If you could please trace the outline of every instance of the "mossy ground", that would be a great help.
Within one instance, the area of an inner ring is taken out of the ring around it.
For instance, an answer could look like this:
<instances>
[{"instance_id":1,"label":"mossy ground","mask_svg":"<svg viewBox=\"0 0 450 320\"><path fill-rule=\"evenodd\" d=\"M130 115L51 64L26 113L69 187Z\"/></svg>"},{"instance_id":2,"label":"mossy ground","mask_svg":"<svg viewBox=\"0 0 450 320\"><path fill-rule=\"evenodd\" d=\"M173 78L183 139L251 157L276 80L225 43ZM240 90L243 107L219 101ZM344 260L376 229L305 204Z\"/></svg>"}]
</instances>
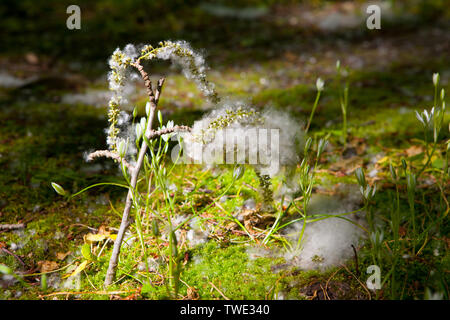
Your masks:
<instances>
[{"instance_id":1,"label":"mossy ground","mask_svg":"<svg viewBox=\"0 0 450 320\"><path fill-rule=\"evenodd\" d=\"M50 77L39 76L38 80L17 89L0 89L0 223L27 223L24 231L0 232L0 245L16 255L0 251L0 261L18 274L30 273L24 277L28 287L19 282L0 291L0 299L74 298L93 299L125 298L136 299L162 299L170 297L159 275L165 272L165 266L149 276L156 286L149 286L147 276L137 268L146 259L138 240L123 248L116 282L111 288L116 294L101 292L111 247L107 245L97 261L91 263L81 274L80 286L73 295L60 288L41 289L39 272L43 262L52 260L60 268L83 261L80 251L85 235L103 227L118 229L125 191L119 187L103 186L92 189L72 200L66 202L53 191L49 182L56 181L71 193L98 182L122 182L120 171L108 159L86 164L83 155L87 150L105 149L106 108L83 104L62 104L61 97L67 93L80 93L87 89L106 90L106 84L95 79L106 72L106 59L115 47L128 43L148 42L174 38L184 38L193 42L194 47L206 48L211 69L210 78L223 95L246 98L257 107L270 106L290 111L300 124L307 120L315 98L315 79L320 76L327 81L311 127L311 136L322 137L331 132L330 143L333 147L322 160L324 170L317 175L321 186L328 189L339 183L356 183L341 141L342 124L334 66L338 58L349 68L349 143L355 156L355 164L377 169L380 189L374 201L374 207L385 232L386 255L382 256L382 275L389 272L392 261L389 255L393 237L389 227L395 194L386 162L374 165L373 158L386 156L399 166L401 156L419 168L420 154L406 152L412 145L421 146L422 130L412 111L431 107L433 97L432 74L439 71L442 79L441 86L450 92L448 52L435 45L445 41L445 30L418 19L417 26L394 25L376 36L359 30L329 35L299 27L290 27L281 9L274 20L247 23L237 19L232 26L226 18L214 19L200 10L176 9L169 7L160 9L165 19L148 31L144 12L138 10L131 21L107 25L99 34L85 33L98 40L111 34L106 47L85 45L86 38L57 31L49 33L49 39L34 45L32 41L19 45L12 36L5 39L9 51L2 55L2 65L17 65L23 76L29 66L19 59L28 50L34 50L44 63L61 55ZM337 298L366 299L370 296L364 289L366 268L373 263L369 243L358 249L359 265L353 261L324 272L289 269L274 273L271 268L284 262L282 258L261 257L251 261L246 251L253 245L242 233L227 231L227 213L233 213L248 199L253 198L260 202L257 177L251 170L246 170L241 182L229 189L226 201L207 210L210 220L217 220L215 235L207 243L194 248L183 247L180 295L192 299L269 299L276 298L303 299L320 296L328 284L334 288L327 293ZM448 299L449 266L449 226L446 218L430 234L430 238L420 239L421 254L412 257L405 244L403 258L397 261L394 274L377 294L370 292L371 298L394 299L423 299L426 287ZM205 171L197 165L174 169L173 182L179 189L200 187L180 201L177 214L192 215L191 206L199 211L211 202L231 180L231 173L224 168ZM194 86L174 70L169 73L160 103L165 119L190 125L204 113L201 96ZM433 184L421 187L417 200L417 224L427 225L443 212L442 193L448 198L448 185L441 191ZM403 241L407 241L410 228L406 215L409 209L405 189L401 189L400 210L404 216L402 222ZM146 229L145 238L149 256L159 256L154 240ZM397 54L377 55L376 40ZM144 94L133 101L144 115L145 98ZM99 30L96 24L101 22L90 17L86 23L93 30ZM119 10L135 12L132 0ZM103 8L117 15L117 9L102 1ZM79 44L80 51L66 50L66 44ZM178 20L176 10L194 13ZM445 126L439 141L446 141L450 136ZM92 251L98 253L103 244L93 243ZM8 28L15 30L14 19L7 19ZM69 62L74 59L80 59L75 71ZM163 73L167 64L156 68L157 73ZM278 188L282 181L274 180L274 189ZM364 68L353 62L361 58ZM22 9L32 5L24 2L19 5ZM61 76L68 69L72 78ZM66 39L57 45L54 39ZM71 253L62 259L60 253ZM56 11L55 17L65 14ZM46 73L44 68L35 74ZM443 149L436 154L443 156Z\"/></svg>"}]
</instances>

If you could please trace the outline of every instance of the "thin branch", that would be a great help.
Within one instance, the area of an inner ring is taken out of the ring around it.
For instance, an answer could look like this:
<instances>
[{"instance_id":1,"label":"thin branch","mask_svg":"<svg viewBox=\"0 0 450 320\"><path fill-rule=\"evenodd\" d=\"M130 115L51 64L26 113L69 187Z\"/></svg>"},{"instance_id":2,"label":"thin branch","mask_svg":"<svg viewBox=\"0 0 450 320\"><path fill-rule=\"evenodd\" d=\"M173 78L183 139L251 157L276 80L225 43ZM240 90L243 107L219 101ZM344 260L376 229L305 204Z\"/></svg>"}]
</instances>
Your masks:
<instances>
[{"instance_id":1,"label":"thin branch","mask_svg":"<svg viewBox=\"0 0 450 320\"><path fill-rule=\"evenodd\" d=\"M155 97L155 105L158 105L159 100L163 85L164 85L165 79L166 78L160 78L158 82Z\"/></svg>"},{"instance_id":2,"label":"thin branch","mask_svg":"<svg viewBox=\"0 0 450 320\"><path fill-rule=\"evenodd\" d=\"M160 79L158 83L158 86L157 91L158 97L156 98L154 93L152 87L151 81L148 74L140 63L140 60L137 60L136 62L132 64L139 72L140 73L143 80L144 80L144 84L147 90L147 93L149 97L150 101L156 104L157 98L159 98L159 93L162 86L164 82L164 78Z\"/></svg>"},{"instance_id":3,"label":"thin branch","mask_svg":"<svg viewBox=\"0 0 450 320\"><path fill-rule=\"evenodd\" d=\"M230 300L229 298L225 296L223 292L214 285L214 283L210 282L209 282L212 287L217 291L218 291L221 296L226 300Z\"/></svg>"},{"instance_id":4,"label":"thin branch","mask_svg":"<svg viewBox=\"0 0 450 320\"><path fill-rule=\"evenodd\" d=\"M91 161L95 159L96 158L104 157L113 159L117 161L117 162L121 162L130 170L134 169L132 168L134 167L130 164L124 159L120 157L117 153L107 150L97 150L97 151L90 153L87 157L87 161Z\"/></svg>"},{"instance_id":5,"label":"thin branch","mask_svg":"<svg viewBox=\"0 0 450 320\"><path fill-rule=\"evenodd\" d=\"M178 125L171 128L167 128L160 130L156 131L152 131L148 137L149 140L162 135L167 134L174 132L185 131L189 131L193 130L189 127L187 126L180 126Z\"/></svg>"}]
</instances>

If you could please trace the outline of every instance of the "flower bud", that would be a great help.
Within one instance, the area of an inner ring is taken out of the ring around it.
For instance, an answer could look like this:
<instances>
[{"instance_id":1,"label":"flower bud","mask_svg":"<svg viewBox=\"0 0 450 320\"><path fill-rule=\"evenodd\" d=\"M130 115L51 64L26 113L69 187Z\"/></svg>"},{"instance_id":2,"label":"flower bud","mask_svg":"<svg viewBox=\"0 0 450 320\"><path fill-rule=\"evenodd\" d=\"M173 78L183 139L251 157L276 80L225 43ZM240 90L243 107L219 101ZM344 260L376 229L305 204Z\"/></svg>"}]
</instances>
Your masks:
<instances>
[{"instance_id":1,"label":"flower bud","mask_svg":"<svg viewBox=\"0 0 450 320\"><path fill-rule=\"evenodd\" d=\"M158 119L161 126L163 124L163 120L161 111L159 109L158 112Z\"/></svg>"},{"instance_id":2,"label":"flower bud","mask_svg":"<svg viewBox=\"0 0 450 320\"><path fill-rule=\"evenodd\" d=\"M143 132L141 125L138 122L135 127L136 138L136 142L138 142L142 136Z\"/></svg>"},{"instance_id":3,"label":"flower bud","mask_svg":"<svg viewBox=\"0 0 450 320\"><path fill-rule=\"evenodd\" d=\"M66 195L66 191L58 184L54 182L51 183L51 184L54 189L59 195L64 196Z\"/></svg>"},{"instance_id":4,"label":"flower bud","mask_svg":"<svg viewBox=\"0 0 450 320\"><path fill-rule=\"evenodd\" d=\"M305 157L308 152L312 143L312 139L313 138L309 137L306 142L305 144L304 151L304 152Z\"/></svg>"},{"instance_id":5,"label":"flower bud","mask_svg":"<svg viewBox=\"0 0 450 320\"><path fill-rule=\"evenodd\" d=\"M407 164L405 160L406 159L401 158L403 159L401 160L403 169L406 170L407 168Z\"/></svg>"},{"instance_id":6,"label":"flower bud","mask_svg":"<svg viewBox=\"0 0 450 320\"><path fill-rule=\"evenodd\" d=\"M240 179L243 176L244 172L244 167L242 166L236 166L236 167L233 172L233 179L236 180Z\"/></svg>"},{"instance_id":7,"label":"flower bud","mask_svg":"<svg viewBox=\"0 0 450 320\"><path fill-rule=\"evenodd\" d=\"M316 82L316 86L318 92L323 91L324 87L324 81L319 77Z\"/></svg>"},{"instance_id":8,"label":"flower bud","mask_svg":"<svg viewBox=\"0 0 450 320\"><path fill-rule=\"evenodd\" d=\"M146 117L142 117L140 121L140 124L143 132L145 132L146 126Z\"/></svg>"},{"instance_id":9,"label":"flower bud","mask_svg":"<svg viewBox=\"0 0 450 320\"><path fill-rule=\"evenodd\" d=\"M318 147L317 156L319 159L324 150L328 142L328 141L324 139L320 139L319 142Z\"/></svg>"},{"instance_id":10,"label":"flower bud","mask_svg":"<svg viewBox=\"0 0 450 320\"><path fill-rule=\"evenodd\" d=\"M127 146L124 139L121 139L118 145L118 152L120 157L123 158L125 157Z\"/></svg>"},{"instance_id":11,"label":"flower bud","mask_svg":"<svg viewBox=\"0 0 450 320\"><path fill-rule=\"evenodd\" d=\"M365 175L363 169L360 167L356 169L355 174L358 182L361 187L364 188L367 184L365 177ZM363 193L364 195L364 192Z\"/></svg>"},{"instance_id":12,"label":"flower bud","mask_svg":"<svg viewBox=\"0 0 450 320\"><path fill-rule=\"evenodd\" d=\"M389 163L389 168L392 179L392 180L396 181L397 180L397 176L395 168L393 167L391 163Z\"/></svg>"},{"instance_id":13,"label":"flower bud","mask_svg":"<svg viewBox=\"0 0 450 320\"><path fill-rule=\"evenodd\" d=\"M433 82L434 86L437 86L439 82L440 76L439 78L439 73L434 73L433 76Z\"/></svg>"}]
</instances>

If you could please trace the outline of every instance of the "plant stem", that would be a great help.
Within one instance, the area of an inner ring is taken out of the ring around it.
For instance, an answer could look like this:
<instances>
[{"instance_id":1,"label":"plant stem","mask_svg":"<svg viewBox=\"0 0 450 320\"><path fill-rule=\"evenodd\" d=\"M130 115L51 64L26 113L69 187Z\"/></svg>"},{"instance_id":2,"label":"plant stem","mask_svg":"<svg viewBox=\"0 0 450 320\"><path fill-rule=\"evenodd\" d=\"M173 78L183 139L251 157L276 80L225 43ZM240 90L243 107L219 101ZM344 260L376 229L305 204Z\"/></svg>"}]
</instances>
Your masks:
<instances>
[{"instance_id":1,"label":"plant stem","mask_svg":"<svg viewBox=\"0 0 450 320\"><path fill-rule=\"evenodd\" d=\"M310 117L305 130L305 133L307 133L310 127L314 114L318 104L319 99L320 99L321 92L320 89L317 93L316 97L311 113Z\"/></svg>"}]
</instances>

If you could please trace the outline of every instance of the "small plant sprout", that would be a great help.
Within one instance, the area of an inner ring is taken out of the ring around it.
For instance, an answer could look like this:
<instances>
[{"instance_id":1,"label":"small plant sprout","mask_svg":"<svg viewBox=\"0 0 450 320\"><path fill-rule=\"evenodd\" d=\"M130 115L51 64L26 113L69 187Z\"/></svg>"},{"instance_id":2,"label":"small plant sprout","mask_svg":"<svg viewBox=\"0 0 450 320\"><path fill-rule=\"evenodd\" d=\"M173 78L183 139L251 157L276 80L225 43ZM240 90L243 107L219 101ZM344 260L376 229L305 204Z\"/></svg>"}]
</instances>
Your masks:
<instances>
[{"instance_id":1,"label":"small plant sprout","mask_svg":"<svg viewBox=\"0 0 450 320\"><path fill-rule=\"evenodd\" d=\"M389 168L392 180L395 182L393 183L397 182L397 174L395 169L392 165L392 163L389 163Z\"/></svg>"},{"instance_id":2,"label":"small plant sprout","mask_svg":"<svg viewBox=\"0 0 450 320\"><path fill-rule=\"evenodd\" d=\"M312 122L313 117L319 101L321 93L324 89L324 81L319 77L316 82L316 86L317 92L315 101L309 118L305 131L307 133L309 129Z\"/></svg>"},{"instance_id":3,"label":"small plant sprout","mask_svg":"<svg viewBox=\"0 0 450 320\"><path fill-rule=\"evenodd\" d=\"M421 123L423 127L424 133L424 140L426 147L426 151L427 161L418 172L417 177L419 177L423 173L430 163L436 151L438 145L438 141L439 135L443 125L446 107L444 99L445 99L445 91L442 89L439 95L438 93L439 85L439 74L435 73L433 76L434 92L434 104L429 113L426 109L421 113L415 112L417 118ZM433 135L433 142L431 146L431 153L430 150L430 142L428 137L428 133L430 129L432 129ZM438 108L437 102L440 97L442 107Z\"/></svg>"},{"instance_id":4,"label":"small plant sprout","mask_svg":"<svg viewBox=\"0 0 450 320\"><path fill-rule=\"evenodd\" d=\"M371 200L373 199L377 191L377 187L376 184L372 187L368 184L366 179L365 176L364 170L360 167L355 170L355 174L357 179L357 181L360 187L360 191L363 197L365 205L363 206L366 208L367 212L366 214L368 223L369 223L369 228L370 226L372 230L373 225L373 221Z\"/></svg>"},{"instance_id":5,"label":"small plant sprout","mask_svg":"<svg viewBox=\"0 0 450 320\"><path fill-rule=\"evenodd\" d=\"M309 165L307 160L310 147L312 142L310 137L305 144L305 156L301 163L300 168L300 175L299 184L303 199L302 204L302 208L301 210L294 204L295 207L302 217L303 221L303 225L297 242L297 250L300 248L302 241L305 228L308 221L307 212L307 208L311 199L313 188L315 181L315 173L318 167L319 161L322 154L328 142L326 139L320 139L318 143L317 148L314 164L312 167Z\"/></svg>"}]
</instances>

